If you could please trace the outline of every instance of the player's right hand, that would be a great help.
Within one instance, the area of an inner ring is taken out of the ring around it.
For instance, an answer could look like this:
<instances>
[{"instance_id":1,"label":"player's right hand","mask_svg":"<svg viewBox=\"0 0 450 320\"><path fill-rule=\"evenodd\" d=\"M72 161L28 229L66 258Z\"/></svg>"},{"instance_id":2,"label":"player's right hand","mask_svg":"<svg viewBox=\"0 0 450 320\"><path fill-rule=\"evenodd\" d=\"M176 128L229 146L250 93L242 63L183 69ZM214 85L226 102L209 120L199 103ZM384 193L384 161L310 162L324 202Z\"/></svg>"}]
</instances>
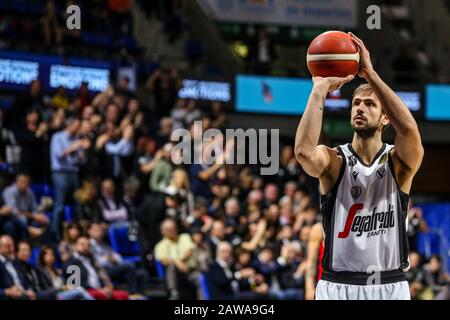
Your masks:
<instances>
[{"instance_id":1,"label":"player's right hand","mask_svg":"<svg viewBox=\"0 0 450 320\"><path fill-rule=\"evenodd\" d=\"M351 75L350 75L346 77L313 77L314 86L322 87L325 90L330 93L341 88L343 85L353 80L355 76Z\"/></svg>"}]
</instances>

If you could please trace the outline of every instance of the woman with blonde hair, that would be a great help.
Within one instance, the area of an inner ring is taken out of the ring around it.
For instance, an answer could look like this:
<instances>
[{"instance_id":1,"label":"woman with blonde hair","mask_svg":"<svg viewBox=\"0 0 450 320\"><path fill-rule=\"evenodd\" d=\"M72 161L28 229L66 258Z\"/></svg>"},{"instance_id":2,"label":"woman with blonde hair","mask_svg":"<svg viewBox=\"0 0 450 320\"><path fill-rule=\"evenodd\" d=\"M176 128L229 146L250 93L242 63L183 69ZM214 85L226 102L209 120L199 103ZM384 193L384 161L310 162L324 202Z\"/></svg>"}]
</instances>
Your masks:
<instances>
[{"instance_id":1,"label":"woman with blonde hair","mask_svg":"<svg viewBox=\"0 0 450 320\"><path fill-rule=\"evenodd\" d=\"M190 188L189 176L187 172L183 169L178 168L172 172L172 176L169 185L166 189L165 192L174 199L179 202L180 206L176 209L172 208L168 210L168 214L178 218L179 220L184 221L190 216L191 216L194 210L194 205L193 194Z\"/></svg>"}]
</instances>

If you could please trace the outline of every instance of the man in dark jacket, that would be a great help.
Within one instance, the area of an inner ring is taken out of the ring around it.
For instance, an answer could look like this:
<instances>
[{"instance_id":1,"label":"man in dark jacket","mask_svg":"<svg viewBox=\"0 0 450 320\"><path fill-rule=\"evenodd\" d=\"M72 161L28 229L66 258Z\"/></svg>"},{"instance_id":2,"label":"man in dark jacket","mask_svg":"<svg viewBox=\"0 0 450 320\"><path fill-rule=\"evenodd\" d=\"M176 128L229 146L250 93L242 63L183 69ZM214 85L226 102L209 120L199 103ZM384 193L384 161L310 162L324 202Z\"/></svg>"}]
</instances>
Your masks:
<instances>
[{"instance_id":1,"label":"man in dark jacket","mask_svg":"<svg viewBox=\"0 0 450 320\"><path fill-rule=\"evenodd\" d=\"M247 300L264 298L267 292L267 285L258 283L255 279L255 271L251 268L244 268L237 272L236 273L232 265L232 246L227 242L219 242L217 246L216 259L215 261L211 266L207 274L207 282L210 293L213 299L226 299Z\"/></svg>"},{"instance_id":2,"label":"man in dark jacket","mask_svg":"<svg viewBox=\"0 0 450 320\"><path fill-rule=\"evenodd\" d=\"M82 236L77 239L75 246L75 250L71 257L66 261L63 267L64 271L64 276L67 284L75 287L79 286L87 290L91 296L98 300L105 300L109 299L116 300L124 300L128 299L128 292L114 289L110 279L104 269L98 268L90 252L90 243L88 237Z\"/></svg>"},{"instance_id":3,"label":"man in dark jacket","mask_svg":"<svg viewBox=\"0 0 450 320\"><path fill-rule=\"evenodd\" d=\"M7 235L0 236L0 300L10 299L31 300L36 300L36 294L31 289L22 266L16 259L15 254L14 242L12 238Z\"/></svg>"}]
</instances>

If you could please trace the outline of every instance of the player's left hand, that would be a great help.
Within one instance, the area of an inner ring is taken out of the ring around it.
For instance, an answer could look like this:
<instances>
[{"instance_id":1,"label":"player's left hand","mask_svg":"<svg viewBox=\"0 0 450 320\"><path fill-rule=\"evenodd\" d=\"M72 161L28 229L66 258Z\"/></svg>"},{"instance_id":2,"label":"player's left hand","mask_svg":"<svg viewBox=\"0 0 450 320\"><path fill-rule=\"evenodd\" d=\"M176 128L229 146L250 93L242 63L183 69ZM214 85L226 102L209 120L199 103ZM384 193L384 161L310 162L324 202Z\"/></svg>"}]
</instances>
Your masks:
<instances>
[{"instance_id":1,"label":"player's left hand","mask_svg":"<svg viewBox=\"0 0 450 320\"><path fill-rule=\"evenodd\" d=\"M370 54L363 41L352 33L350 31L349 34L355 44L359 48L360 54L360 68L357 75L366 80L370 73L374 71L370 56Z\"/></svg>"}]
</instances>

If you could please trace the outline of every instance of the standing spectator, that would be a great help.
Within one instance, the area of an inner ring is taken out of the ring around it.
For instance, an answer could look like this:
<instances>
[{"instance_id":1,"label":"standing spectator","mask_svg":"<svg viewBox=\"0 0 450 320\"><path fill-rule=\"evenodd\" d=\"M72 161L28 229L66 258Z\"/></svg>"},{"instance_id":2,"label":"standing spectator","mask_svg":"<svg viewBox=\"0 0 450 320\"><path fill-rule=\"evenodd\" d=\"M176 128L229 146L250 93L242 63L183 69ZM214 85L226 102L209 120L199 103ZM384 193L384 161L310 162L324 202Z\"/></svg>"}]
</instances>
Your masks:
<instances>
[{"instance_id":1,"label":"standing spectator","mask_svg":"<svg viewBox=\"0 0 450 320\"><path fill-rule=\"evenodd\" d=\"M175 104L177 94L182 85L181 79L176 69L164 69L162 70L158 69L151 74L147 81L146 85L146 89L150 90L153 94L155 99L155 115L157 118L161 118L165 116L170 116L171 110Z\"/></svg>"},{"instance_id":2,"label":"standing spectator","mask_svg":"<svg viewBox=\"0 0 450 320\"><path fill-rule=\"evenodd\" d=\"M18 140L21 146L21 162L20 167L22 172L29 172L34 183L41 183L45 182L45 179L48 174L48 164L47 160L48 156L48 124L45 122L39 122L39 113L33 109L27 112L25 122L25 126L21 128L18 134Z\"/></svg>"},{"instance_id":3,"label":"standing spectator","mask_svg":"<svg viewBox=\"0 0 450 320\"><path fill-rule=\"evenodd\" d=\"M256 74L269 75L271 72L273 62L277 59L275 48L273 42L269 38L267 31L264 29L260 29L258 33L258 37L252 47L250 56L253 64L253 69Z\"/></svg>"},{"instance_id":4,"label":"standing spectator","mask_svg":"<svg viewBox=\"0 0 450 320\"><path fill-rule=\"evenodd\" d=\"M74 197L76 204L76 215L75 219L81 226L85 227L91 222L97 222L102 221L102 213L98 205L97 198L97 188L94 182L89 180L84 180L81 187L75 191Z\"/></svg>"},{"instance_id":5,"label":"standing spectator","mask_svg":"<svg viewBox=\"0 0 450 320\"><path fill-rule=\"evenodd\" d=\"M53 186L55 191L55 201L51 224L51 230L55 238L60 240L61 232L61 221L64 208L67 198L72 195L79 185L78 170L85 157L84 151L90 147L91 143L89 139L77 139L77 133L80 127L80 120L77 118L68 118L65 130L55 133L51 140L50 154Z\"/></svg>"},{"instance_id":6,"label":"standing spectator","mask_svg":"<svg viewBox=\"0 0 450 320\"><path fill-rule=\"evenodd\" d=\"M102 214L102 220L107 223L113 224L116 226L126 224L124 225L128 225L128 212L126 207L123 201L117 193L115 185L113 179L104 179L101 185L101 192L100 196L98 200L98 204L101 210Z\"/></svg>"},{"instance_id":7,"label":"standing spectator","mask_svg":"<svg viewBox=\"0 0 450 320\"><path fill-rule=\"evenodd\" d=\"M171 155L173 147L172 143L168 143L163 146L162 151L163 152L161 157L155 165L150 178L150 190L156 192L163 192L169 185L173 169L171 158Z\"/></svg>"},{"instance_id":8,"label":"standing spectator","mask_svg":"<svg viewBox=\"0 0 450 320\"><path fill-rule=\"evenodd\" d=\"M3 194L3 198L7 206L10 207L14 216L11 221L13 223L9 226L13 229L6 230L8 234L12 234L17 238L25 239L23 237L27 231L32 238L37 238L42 236L49 221L47 217L44 213L38 211L38 209L34 194L30 187L30 179L28 175L24 174L18 174L15 183L4 190Z\"/></svg>"}]
</instances>

